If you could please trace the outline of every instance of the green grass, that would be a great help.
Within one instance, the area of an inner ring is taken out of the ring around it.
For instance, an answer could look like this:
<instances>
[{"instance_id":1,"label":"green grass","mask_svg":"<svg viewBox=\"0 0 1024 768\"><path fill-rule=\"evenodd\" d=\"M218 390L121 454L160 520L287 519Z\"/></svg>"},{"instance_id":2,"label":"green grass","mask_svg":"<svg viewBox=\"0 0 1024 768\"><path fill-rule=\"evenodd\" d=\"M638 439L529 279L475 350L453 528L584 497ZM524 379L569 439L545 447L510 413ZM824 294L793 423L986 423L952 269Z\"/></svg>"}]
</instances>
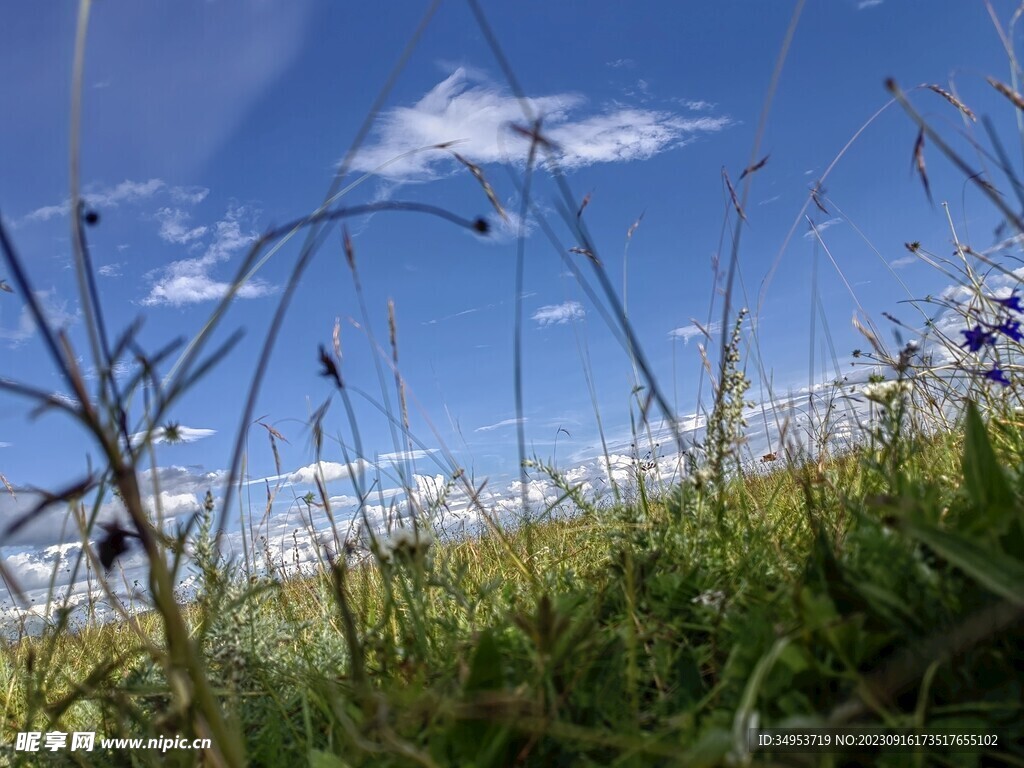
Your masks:
<instances>
[{"instance_id":1,"label":"green grass","mask_svg":"<svg viewBox=\"0 0 1024 768\"><path fill-rule=\"evenodd\" d=\"M690 487L640 505L581 509L576 517L450 543L308 578L250 584L221 570L206 574L218 585L184 615L231 727L240 730L252 765L280 765L308 759L311 765L717 765L743 753L744 725L834 723L939 728L999 734L1003 764L1022 764L1024 752L1003 750L1024 737L1021 603L1013 604L1017 623L982 630L961 648L951 639L1006 602L984 584L984 567L923 544L913 524L967 543L971 520L984 512L962 481L963 437L955 432L917 441L896 478L879 471L879 452L866 449L824 462L743 477L729 482L717 498ZM19 642L4 655L5 720L12 729L93 730L134 737L197 731L187 712L177 712L157 653L149 654L142 639L163 646L158 614L139 615L137 632L117 624ZM873 765L982 765L982 753L923 752L915 757L881 750L871 756ZM93 692L82 687L109 658L121 657ZM1011 478L1018 538L1022 514L1019 477ZM885 683L884 669L895 658L905 680ZM122 764L124 756L93 753L89 764ZM169 752L172 764L194 764L194 752ZM814 764L842 764L838 757L817 755ZM1019 549L1002 554L1024 569ZM145 765L149 753L136 751L132 758Z\"/></svg>"}]
</instances>

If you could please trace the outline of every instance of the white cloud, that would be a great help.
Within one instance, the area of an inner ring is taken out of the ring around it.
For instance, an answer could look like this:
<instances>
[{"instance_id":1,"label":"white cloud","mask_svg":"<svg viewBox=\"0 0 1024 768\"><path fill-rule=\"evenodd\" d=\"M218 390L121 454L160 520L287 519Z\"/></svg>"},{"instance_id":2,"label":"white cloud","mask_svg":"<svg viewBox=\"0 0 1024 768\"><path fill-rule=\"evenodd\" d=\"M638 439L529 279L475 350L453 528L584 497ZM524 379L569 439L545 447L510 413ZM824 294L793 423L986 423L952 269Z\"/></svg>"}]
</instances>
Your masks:
<instances>
[{"instance_id":1,"label":"white cloud","mask_svg":"<svg viewBox=\"0 0 1024 768\"><path fill-rule=\"evenodd\" d=\"M889 262L889 266L894 269L900 269L918 262L919 258L913 255L908 255L893 260Z\"/></svg>"},{"instance_id":2,"label":"white cloud","mask_svg":"<svg viewBox=\"0 0 1024 768\"><path fill-rule=\"evenodd\" d=\"M175 430L175 434L169 435L166 427L159 427L154 430L152 440L153 444L172 443L191 443L216 434L216 430L204 428L194 428L178 425ZM131 434L130 438L133 445L145 437L145 432Z\"/></svg>"},{"instance_id":3,"label":"white cloud","mask_svg":"<svg viewBox=\"0 0 1024 768\"><path fill-rule=\"evenodd\" d=\"M201 202L206 198L210 191L208 188L200 186L193 186L185 187L177 186L169 189L169 193L173 201L180 204L191 205L195 205Z\"/></svg>"},{"instance_id":4,"label":"white cloud","mask_svg":"<svg viewBox=\"0 0 1024 768\"><path fill-rule=\"evenodd\" d=\"M558 305L547 305L540 308L532 315L531 319L537 322L542 328L555 324L564 324L570 321L581 319L585 316L584 307L577 301L567 301Z\"/></svg>"},{"instance_id":5,"label":"white cloud","mask_svg":"<svg viewBox=\"0 0 1024 768\"><path fill-rule=\"evenodd\" d=\"M77 319L77 314L67 310L67 302L57 299L54 290L36 291L35 296L49 324L56 329L68 326ZM37 329L36 323L27 305L24 305L19 315L18 322L15 328L8 328L0 327L0 340L6 341L11 348L19 346L33 336Z\"/></svg>"},{"instance_id":6,"label":"white cloud","mask_svg":"<svg viewBox=\"0 0 1024 768\"><path fill-rule=\"evenodd\" d=\"M532 513L544 512L556 518L578 512L572 502L557 503L564 493L544 473L532 473L525 486L512 479L491 483L471 497L459 483L449 488L448 475L414 475L411 493L415 507L432 508L443 493L445 505L432 509L435 535L462 536L481 529L478 503L505 525L520 519L523 492ZM607 457L597 445L574 457L560 475L586 499L596 502L609 496L613 484L628 494L637 487L638 458L655 462L644 474L648 482L670 488L681 480L687 462L676 452L667 424L653 425L651 443L636 438L627 427L608 436ZM71 524L62 532L59 510L54 510L19 534L17 546L33 546L33 552L12 551L8 542L0 555L39 604L44 603L51 576L56 575L58 588L82 589L84 581L70 586L64 564L80 550ZM338 545L325 515L314 518L314 529L306 529L305 512L289 501L276 508L267 523L267 552L275 564L288 569L312 569L325 545L336 553ZM807 446L806 426L817 418L807 400L830 398L831 387L818 385L766 403L768 425L763 426L759 410L745 409L750 440L741 451L751 463L768 450L781 451L775 416L789 424L789 437ZM154 480L159 480L159 503L167 518L196 511L207 489L223 488L226 471L208 472L193 468L163 467L155 471L140 471L140 483L147 491L143 502L151 511L156 505ZM363 508L372 530L379 536L385 534L385 527L411 510L401 488L382 492L383 503ZM346 478L373 466L361 459L351 465L324 462L304 467L276 479L305 483L312 481L319 466L328 481ZM832 444L840 447L859 436L858 420L867 410L862 397L849 400L853 410L849 415L830 416ZM137 546L117 563L125 573L111 585L121 594L126 595L135 576L144 576L145 563ZM346 514L354 514L358 500L349 496L331 496L338 538L344 540L350 529ZM29 494L19 494L17 501L0 492L0 518L11 519L34 501ZM694 440L699 440L706 423L702 415L694 413L678 419L678 427ZM45 615L43 607L0 612L0 633L9 620L33 611L37 617ZM242 531L227 530L224 552L240 552ZM101 519L109 519L116 511L113 503L101 507ZM370 533L362 527L352 534L365 544ZM0 584L0 602L11 600ZM511 418L493 427L516 423ZM860 384L871 371L863 369ZM853 375L843 388L854 386Z\"/></svg>"},{"instance_id":7,"label":"white cloud","mask_svg":"<svg viewBox=\"0 0 1024 768\"><path fill-rule=\"evenodd\" d=\"M160 228L158 234L165 241L177 244L186 244L205 235L208 227L200 226L190 228L185 225L191 217L186 211L175 208L163 207L156 212L155 217L160 223Z\"/></svg>"},{"instance_id":8,"label":"white cloud","mask_svg":"<svg viewBox=\"0 0 1024 768\"><path fill-rule=\"evenodd\" d=\"M184 513L190 514L199 510L201 506L194 492L173 493L162 491L159 495L159 507L161 512L165 517ZM156 497L151 496L144 498L144 506L152 510L156 510L157 504Z\"/></svg>"},{"instance_id":9,"label":"white cloud","mask_svg":"<svg viewBox=\"0 0 1024 768\"><path fill-rule=\"evenodd\" d=\"M818 235L837 224L842 223L842 219L838 218L834 218L815 224ZM815 229L811 229L804 234L804 239L815 239Z\"/></svg>"},{"instance_id":10,"label":"white cloud","mask_svg":"<svg viewBox=\"0 0 1024 768\"><path fill-rule=\"evenodd\" d=\"M121 269L123 265L120 263L113 263L100 266L97 270L97 274L103 277L112 278L121 276Z\"/></svg>"},{"instance_id":11,"label":"white cloud","mask_svg":"<svg viewBox=\"0 0 1024 768\"><path fill-rule=\"evenodd\" d=\"M44 206L36 209L22 218L19 223L35 222L40 221L47 221L52 218L66 215L69 208L69 203L61 203L63 204Z\"/></svg>"},{"instance_id":12,"label":"white cloud","mask_svg":"<svg viewBox=\"0 0 1024 768\"><path fill-rule=\"evenodd\" d=\"M165 183L159 179L151 179L144 182L125 180L113 187L90 185L81 194L86 205L92 208L100 209L117 207L123 203L134 203L150 198L164 187ZM66 216L70 208L70 200L65 200L62 204L43 206L22 217L19 223L43 222L59 216Z\"/></svg>"},{"instance_id":13,"label":"white cloud","mask_svg":"<svg viewBox=\"0 0 1024 768\"><path fill-rule=\"evenodd\" d=\"M703 100L686 100L681 102L683 106L693 111L702 112L712 111L716 106L716 104Z\"/></svg>"},{"instance_id":14,"label":"white cloud","mask_svg":"<svg viewBox=\"0 0 1024 768\"><path fill-rule=\"evenodd\" d=\"M349 478L355 475L361 475L373 465L363 459L359 458L348 464L344 464L333 462L320 462L303 467L293 472L286 477L289 482L295 484L313 484L317 475L321 472L325 483Z\"/></svg>"},{"instance_id":15,"label":"white cloud","mask_svg":"<svg viewBox=\"0 0 1024 768\"><path fill-rule=\"evenodd\" d=\"M479 427L475 429L475 432L484 432L491 431L516 424L520 422L520 419L514 418L510 418L491 424ZM526 421L528 417L523 417L522 422Z\"/></svg>"},{"instance_id":16,"label":"white cloud","mask_svg":"<svg viewBox=\"0 0 1024 768\"><path fill-rule=\"evenodd\" d=\"M606 66L613 68L631 68L635 66L634 60L630 58L621 58L606 62Z\"/></svg>"},{"instance_id":17,"label":"white cloud","mask_svg":"<svg viewBox=\"0 0 1024 768\"><path fill-rule=\"evenodd\" d=\"M62 561L70 560L61 547L48 547L38 552L20 552L4 558L4 564L8 572L16 574L19 586L26 590L45 588L49 582L56 565Z\"/></svg>"},{"instance_id":18,"label":"white cloud","mask_svg":"<svg viewBox=\"0 0 1024 768\"><path fill-rule=\"evenodd\" d=\"M378 464L382 463L399 462L407 460L418 460L428 458L438 451L438 449L412 449L414 450L381 454L377 456L377 460Z\"/></svg>"},{"instance_id":19,"label":"white cloud","mask_svg":"<svg viewBox=\"0 0 1024 768\"><path fill-rule=\"evenodd\" d=\"M181 306L187 304L219 299L230 289L229 283L215 279L210 272L215 265L231 258L234 253L252 243L257 237L257 232L248 229L248 221L254 217L254 213L245 207L233 206L228 209L224 219L214 225L212 239L202 256L173 262L161 270L148 295L142 302L146 306L163 305ZM257 298L273 292L274 288L259 280L251 280L239 289L236 295L240 298Z\"/></svg>"},{"instance_id":20,"label":"white cloud","mask_svg":"<svg viewBox=\"0 0 1024 768\"><path fill-rule=\"evenodd\" d=\"M174 202L183 205L194 205L202 201L209 194L209 189L197 186L187 187L176 186L169 189L163 179L153 178L142 182L129 180L125 180L114 186L107 186L94 184L86 186L81 193L82 198L87 206L101 211L108 208L115 208L123 204L135 204L152 198L165 189ZM59 216L66 216L70 209L70 199L66 200L58 205L49 205L38 208L21 218L18 223L44 222Z\"/></svg>"},{"instance_id":21,"label":"white cloud","mask_svg":"<svg viewBox=\"0 0 1024 768\"><path fill-rule=\"evenodd\" d=\"M696 134L718 132L730 124L729 118L717 117L683 118L664 112L639 109L619 109L605 114L595 115L578 122L557 126L546 132L546 136L562 148L560 163L567 168L579 167L602 162L630 161L647 159L663 151L690 143Z\"/></svg>"},{"instance_id":22,"label":"white cloud","mask_svg":"<svg viewBox=\"0 0 1024 768\"><path fill-rule=\"evenodd\" d=\"M356 170L370 171L388 163L379 173L392 179L432 179L454 167L455 162L448 152L433 150L398 157L419 148L458 140L453 148L472 162L479 164L510 160L523 162L529 149L529 140L507 129L509 125L525 122L520 104L514 96L498 86L474 79L461 67L411 106L394 108L383 114L375 139L355 159ZM532 112L543 117L542 135L558 147L557 158L562 167L573 168L598 163L646 159L660 152L686 144L698 134L718 132L732 123L727 117L686 118L671 112L610 106L586 115L576 115L587 103L580 94L562 93L529 98Z\"/></svg>"},{"instance_id":23,"label":"white cloud","mask_svg":"<svg viewBox=\"0 0 1024 768\"><path fill-rule=\"evenodd\" d=\"M204 493L208 490L219 487L225 482L228 474L226 470L218 470L206 472L194 467L170 466L168 467L159 467L155 470L143 470L139 472L140 486L145 487L153 487L155 481L162 493L177 495L187 493Z\"/></svg>"},{"instance_id":24,"label":"white cloud","mask_svg":"<svg viewBox=\"0 0 1024 768\"><path fill-rule=\"evenodd\" d=\"M502 217L495 211L486 216L490 227L486 237L481 238L481 242L497 245L502 245L514 240L521 235L526 238L530 237L538 226L533 216L527 215L526 219L521 219L519 213L511 209L508 200L504 206L506 217Z\"/></svg>"},{"instance_id":25,"label":"white cloud","mask_svg":"<svg viewBox=\"0 0 1024 768\"><path fill-rule=\"evenodd\" d=\"M175 306L217 300L221 298L230 290L231 283L216 280L204 273L200 274L179 274L163 279L153 286L149 295L141 302L145 305L150 306L165 304ZM274 288L259 280L254 280L241 287L236 293L236 297L244 299L263 297L273 292Z\"/></svg>"},{"instance_id":26,"label":"white cloud","mask_svg":"<svg viewBox=\"0 0 1024 768\"><path fill-rule=\"evenodd\" d=\"M704 337L705 334L694 320L688 325L674 329L669 332L670 339L682 339L687 346L690 339L697 337ZM704 326L706 331L712 335L716 334L721 328L721 323L716 321Z\"/></svg>"},{"instance_id":27,"label":"white cloud","mask_svg":"<svg viewBox=\"0 0 1024 768\"><path fill-rule=\"evenodd\" d=\"M986 256L990 256L998 253L1003 250L1013 248L1019 252L1024 241L1024 234L1015 234L983 250L982 254Z\"/></svg>"},{"instance_id":28,"label":"white cloud","mask_svg":"<svg viewBox=\"0 0 1024 768\"><path fill-rule=\"evenodd\" d=\"M860 0L857 5L857 10L863 10L874 7L880 6L885 0Z\"/></svg>"},{"instance_id":29,"label":"white cloud","mask_svg":"<svg viewBox=\"0 0 1024 768\"><path fill-rule=\"evenodd\" d=\"M254 218L256 213L245 207L230 206L224 219L216 223L214 229L214 238L203 258L211 263L229 259L234 252L249 245L259 235L254 231L242 232L242 223L244 219Z\"/></svg>"},{"instance_id":30,"label":"white cloud","mask_svg":"<svg viewBox=\"0 0 1024 768\"><path fill-rule=\"evenodd\" d=\"M97 207L115 207L122 203L130 203L150 198L164 187L165 183L159 179L151 179L145 182L137 182L126 180L112 188L106 187L87 189L82 195L89 205Z\"/></svg>"}]
</instances>

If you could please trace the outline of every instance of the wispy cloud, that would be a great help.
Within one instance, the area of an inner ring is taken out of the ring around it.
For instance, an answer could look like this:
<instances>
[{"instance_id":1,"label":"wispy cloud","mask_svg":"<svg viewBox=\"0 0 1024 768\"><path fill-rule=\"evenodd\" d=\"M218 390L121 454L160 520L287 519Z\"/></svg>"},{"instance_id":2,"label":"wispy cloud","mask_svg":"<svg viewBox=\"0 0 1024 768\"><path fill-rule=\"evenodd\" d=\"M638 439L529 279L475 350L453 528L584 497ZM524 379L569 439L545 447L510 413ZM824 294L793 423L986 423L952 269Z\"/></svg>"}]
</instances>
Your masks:
<instances>
[{"instance_id":1,"label":"wispy cloud","mask_svg":"<svg viewBox=\"0 0 1024 768\"><path fill-rule=\"evenodd\" d=\"M201 237L208 231L206 226L188 227L186 223L191 217L189 213L181 209L175 208L163 207L156 212L155 217L160 223L160 228L158 234L165 241L177 244L186 244Z\"/></svg>"},{"instance_id":2,"label":"wispy cloud","mask_svg":"<svg viewBox=\"0 0 1024 768\"><path fill-rule=\"evenodd\" d=\"M97 274L103 277L112 278L121 276L123 263L112 263L100 266L97 270Z\"/></svg>"},{"instance_id":3,"label":"wispy cloud","mask_svg":"<svg viewBox=\"0 0 1024 768\"><path fill-rule=\"evenodd\" d=\"M901 269L916 263L921 260L916 256L912 255L908 255L893 260L889 262L889 266L894 269Z\"/></svg>"},{"instance_id":4,"label":"wispy cloud","mask_svg":"<svg viewBox=\"0 0 1024 768\"><path fill-rule=\"evenodd\" d=\"M182 443L191 443L216 434L216 430L204 428L195 428L179 425L170 430L165 427L160 427L154 430L152 440L153 444ZM141 432L130 435L130 439L133 445L145 438L145 433Z\"/></svg>"},{"instance_id":5,"label":"wispy cloud","mask_svg":"<svg viewBox=\"0 0 1024 768\"><path fill-rule=\"evenodd\" d=\"M619 58L617 59L606 62L606 66L617 69L622 68L631 68L635 66L635 61L630 58Z\"/></svg>"},{"instance_id":6,"label":"wispy cloud","mask_svg":"<svg viewBox=\"0 0 1024 768\"><path fill-rule=\"evenodd\" d=\"M230 289L230 283L215 279L210 273L217 264L228 260L238 251L246 247L257 238L257 233L249 228L255 215L250 209L239 206L231 206L223 219L215 224L212 229L213 235L202 256L173 262L159 271L148 295L141 301L146 306L163 305L179 306L219 299ZM253 280L241 287L236 295L240 298L257 298L273 292L274 288L259 280Z\"/></svg>"},{"instance_id":7,"label":"wispy cloud","mask_svg":"<svg viewBox=\"0 0 1024 768\"><path fill-rule=\"evenodd\" d=\"M860 0L857 5L857 10L863 10L874 7L880 6L885 0Z\"/></svg>"},{"instance_id":8,"label":"wispy cloud","mask_svg":"<svg viewBox=\"0 0 1024 768\"><path fill-rule=\"evenodd\" d=\"M156 178L145 181L125 180L114 186L90 185L83 190L82 197L87 205L100 210L118 207L123 204L135 204L151 199L163 191L178 205L193 206L203 201L209 193L209 189L201 186L178 186L168 187L164 181ZM39 207L19 219L16 224L44 222L54 218L66 216L70 209L70 199L58 204ZM160 213L172 210L164 207ZM186 216L185 212L177 212ZM164 236L162 227L161 236Z\"/></svg>"},{"instance_id":9,"label":"wispy cloud","mask_svg":"<svg viewBox=\"0 0 1024 768\"><path fill-rule=\"evenodd\" d=\"M494 212L487 216L490 228L486 237L481 242L497 245L502 245L514 240L521 235L527 239L533 234L537 227L537 222L533 215L529 215L523 220L516 211L512 210L511 201L506 201L505 206L506 217L504 218ZM546 216L547 212L543 206L539 206L540 216Z\"/></svg>"},{"instance_id":10,"label":"wispy cloud","mask_svg":"<svg viewBox=\"0 0 1024 768\"><path fill-rule=\"evenodd\" d=\"M815 224L815 228L819 234L836 225L842 223L842 218L833 218L828 220ZM815 239L815 229L811 229L804 234L804 239Z\"/></svg>"},{"instance_id":11,"label":"wispy cloud","mask_svg":"<svg viewBox=\"0 0 1024 768\"><path fill-rule=\"evenodd\" d=\"M376 457L378 464L409 460L417 460L427 458L438 452L439 449L414 449L414 450L399 452L381 454Z\"/></svg>"},{"instance_id":12,"label":"wispy cloud","mask_svg":"<svg viewBox=\"0 0 1024 768\"><path fill-rule=\"evenodd\" d=\"M166 186L164 181L155 178L144 182L125 180L115 186L90 186L83 191L82 197L88 206L101 209L117 207L122 204L135 203L150 198ZM40 207L21 218L18 223L43 222L59 216L66 216L70 208L70 199L60 204Z\"/></svg>"},{"instance_id":13,"label":"wispy cloud","mask_svg":"<svg viewBox=\"0 0 1024 768\"><path fill-rule=\"evenodd\" d=\"M204 200L210 192L208 188L200 186L176 186L169 189L170 196L175 203L186 205L196 205Z\"/></svg>"},{"instance_id":14,"label":"wispy cloud","mask_svg":"<svg viewBox=\"0 0 1024 768\"><path fill-rule=\"evenodd\" d=\"M482 308L470 308L451 314L442 317L429 320L423 322L422 325L434 325L449 320L480 312Z\"/></svg>"},{"instance_id":15,"label":"wispy cloud","mask_svg":"<svg viewBox=\"0 0 1024 768\"><path fill-rule=\"evenodd\" d=\"M479 427L474 430L476 432L486 432L495 430L509 426L516 425L521 421L525 423L528 419L528 417L524 417L521 419L513 418L507 419L491 424Z\"/></svg>"},{"instance_id":16,"label":"wispy cloud","mask_svg":"<svg viewBox=\"0 0 1024 768\"><path fill-rule=\"evenodd\" d=\"M713 110L718 105L704 100L694 100L683 100L679 102L685 107L690 110L698 112L708 112Z\"/></svg>"},{"instance_id":17,"label":"wispy cloud","mask_svg":"<svg viewBox=\"0 0 1024 768\"><path fill-rule=\"evenodd\" d=\"M546 327L555 324L564 324L577 319L582 319L585 315L585 310L579 302L573 301L567 301L561 304L541 306L530 318L538 323L540 327Z\"/></svg>"},{"instance_id":18,"label":"wispy cloud","mask_svg":"<svg viewBox=\"0 0 1024 768\"><path fill-rule=\"evenodd\" d=\"M704 330L701 330L696 321L692 321L689 325L680 327L672 330L668 333L670 339L681 339L686 346L692 338L705 336ZM714 335L720 330L721 326L720 322L715 321L704 327L708 334Z\"/></svg>"},{"instance_id":19,"label":"wispy cloud","mask_svg":"<svg viewBox=\"0 0 1024 768\"><path fill-rule=\"evenodd\" d=\"M420 148L458 140L457 151L476 164L526 159L530 140L508 130L508 124L524 121L518 100L504 88L474 78L461 67L411 106L397 107L385 112L373 141L355 159L357 170L372 171L387 163L379 172L390 179L429 180L452 170L455 162L447 152L433 150L414 152ZM600 163L642 160L692 141L697 135L721 131L732 123L728 116L685 117L668 111L612 106L585 111L586 99L577 93L560 93L529 98L533 112L544 116L544 136L558 147L557 160L566 169Z\"/></svg>"},{"instance_id":20,"label":"wispy cloud","mask_svg":"<svg viewBox=\"0 0 1024 768\"><path fill-rule=\"evenodd\" d=\"M88 204L98 207L114 207L120 204L135 202L149 198L165 187L165 183L161 180L156 178L143 182L137 182L126 180L112 187L87 188L83 195Z\"/></svg>"},{"instance_id":21,"label":"wispy cloud","mask_svg":"<svg viewBox=\"0 0 1024 768\"><path fill-rule=\"evenodd\" d=\"M56 328L66 327L75 321L79 315L68 310L66 301L61 300L56 297L53 289L41 291L36 291L35 295L46 318L50 325ZM16 326L12 328L7 328L0 326L0 340L7 342L7 347L16 348L36 334L37 325L27 305L25 305L20 312Z\"/></svg>"},{"instance_id":22,"label":"wispy cloud","mask_svg":"<svg viewBox=\"0 0 1024 768\"><path fill-rule=\"evenodd\" d=\"M469 308L437 318L421 322L422 325L435 325L442 322L474 314L506 305L510 300L501 300L496 302L492 302L482 306ZM524 292L520 294L519 298L523 300L534 297L538 292ZM491 345L477 345L478 347Z\"/></svg>"}]
</instances>

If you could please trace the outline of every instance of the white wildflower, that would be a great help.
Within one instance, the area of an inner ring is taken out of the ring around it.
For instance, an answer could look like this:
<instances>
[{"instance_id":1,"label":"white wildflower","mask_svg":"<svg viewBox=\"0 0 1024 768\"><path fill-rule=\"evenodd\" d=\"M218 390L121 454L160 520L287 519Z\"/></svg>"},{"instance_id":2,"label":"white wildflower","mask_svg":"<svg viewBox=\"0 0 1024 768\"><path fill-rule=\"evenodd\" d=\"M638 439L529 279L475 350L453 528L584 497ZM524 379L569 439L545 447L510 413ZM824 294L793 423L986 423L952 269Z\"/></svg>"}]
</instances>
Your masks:
<instances>
[{"instance_id":1,"label":"white wildflower","mask_svg":"<svg viewBox=\"0 0 1024 768\"><path fill-rule=\"evenodd\" d=\"M724 592L720 590L706 590L691 600L692 603L699 604L716 609L720 608L726 597Z\"/></svg>"},{"instance_id":2,"label":"white wildflower","mask_svg":"<svg viewBox=\"0 0 1024 768\"><path fill-rule=\"evenodd\" d=\"M710 468L702 467L695 470L688 478L689 482L696 488L702 488L708 486L714 478L714 473Z\"/></svg>"},{"instance_id":3,"label":"white wildflower","mask_svg":"<svg viewBox=\"0 0 1024 768\"><path fill-rule=\"evenodd\" d=\"M882 405L888 405L898 396L910 391L909 382L902 380L889 380L887 381L867 383L862 389L862 393L867 399Z\"/></svg>"},{"instance_id":4,"label":"white wildflower","mask_svg":"<svg viewBox=\"0 0 1024 768\"><path fill-rule=\"evenodd\" d=\"M433 543L433 539L430 533L422 528L400 527L392 531L390 537L380 542L381 557L382 561L389 562L394 557L401 554L414 558L426 555Z\"/></svg>"}]
</instances>

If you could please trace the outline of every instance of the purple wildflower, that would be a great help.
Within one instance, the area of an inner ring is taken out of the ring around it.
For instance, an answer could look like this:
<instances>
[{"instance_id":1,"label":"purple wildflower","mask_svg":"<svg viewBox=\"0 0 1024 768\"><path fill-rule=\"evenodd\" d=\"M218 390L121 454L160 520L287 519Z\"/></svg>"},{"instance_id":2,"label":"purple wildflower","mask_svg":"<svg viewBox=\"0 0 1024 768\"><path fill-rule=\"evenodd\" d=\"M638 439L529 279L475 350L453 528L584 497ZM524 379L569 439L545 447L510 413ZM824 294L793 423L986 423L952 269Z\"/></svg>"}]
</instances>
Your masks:
<instances>
[{"instance_id":1,"label":"purple wildflower","mask_svg":"<svg viewBox=\"0 0 1024 768\"><path fill-rule=\"evenodd\" d=\"M1010 381L1007 377L1004 371L998 368L994 368L986 372L984 378L990 381L1006 386L1010 385Z\"/></svg>"},{"instance_id":2,"label":"purple wildflower","mask_svg":"<svg viewBox=\"0 0 1024 768\"><path fill-rule=\"evenodd\" d=\"M1021 297L1014 293L1009 296L1009 297L1001 299L993 299L993 301L1012 311L1020 312L1024 312L1024 307L1021 303Z\"/></svg>"},{"instance_id":3,"label":"purple wildflower","mask_svg":"<svg viewBox=\"0 0 1024 768\"><path fill-rule=\"evenodd\" d=\"M995 339L994 335L980 325L976 325L973 329L964 330L960 332L965 336L966 340L962 346L966 347L972 352L977 352L984 346L994 343Z\"/></svg>"},{"instance_id":4,"label":"purple wildflower","mask_svg":"<svg viewBox=\"0 0 1024 768\"><path fill-rule=\"evenodd\" d=\"M1017 320L1012 320L1006 319L996 330L1002 333L1013 340L1019 342L1024 341L1024 335L1021 331L1021 321Z\"/></svg>"}]
</instances>

